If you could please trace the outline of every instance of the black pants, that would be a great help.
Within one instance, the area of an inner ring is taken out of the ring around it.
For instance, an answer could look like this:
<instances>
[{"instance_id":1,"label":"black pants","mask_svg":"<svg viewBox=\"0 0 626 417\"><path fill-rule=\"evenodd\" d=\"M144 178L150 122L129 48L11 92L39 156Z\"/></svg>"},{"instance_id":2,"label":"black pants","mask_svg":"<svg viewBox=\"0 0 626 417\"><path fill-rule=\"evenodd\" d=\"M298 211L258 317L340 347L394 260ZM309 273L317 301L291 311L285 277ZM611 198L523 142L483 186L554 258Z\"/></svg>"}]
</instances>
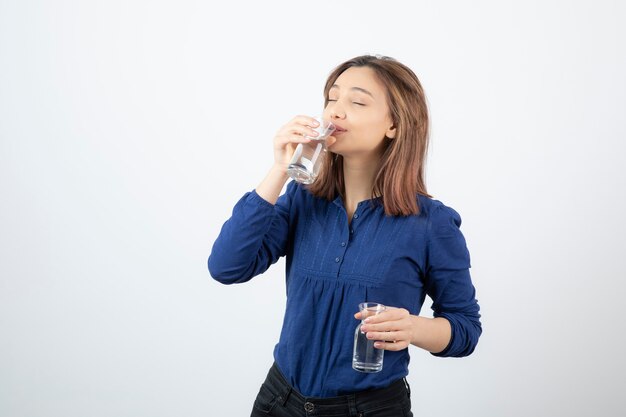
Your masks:
<instances>
[{"instance_id":1,"label":"black pants","mask_svg":"<svg viewBox=\"0 0 626 417\"><path fill-rule=\"evenodd\" d=\"M275 363L271 368L265 381L262 385L253 407L251 417L262 417L266 416L281 417L402 417L414 417L411 412L410 389L406 379L399 380L385 388L359 392L349 395L327 398L310 398L304 397L289 385Z\"/></svg>"}]
</instances>

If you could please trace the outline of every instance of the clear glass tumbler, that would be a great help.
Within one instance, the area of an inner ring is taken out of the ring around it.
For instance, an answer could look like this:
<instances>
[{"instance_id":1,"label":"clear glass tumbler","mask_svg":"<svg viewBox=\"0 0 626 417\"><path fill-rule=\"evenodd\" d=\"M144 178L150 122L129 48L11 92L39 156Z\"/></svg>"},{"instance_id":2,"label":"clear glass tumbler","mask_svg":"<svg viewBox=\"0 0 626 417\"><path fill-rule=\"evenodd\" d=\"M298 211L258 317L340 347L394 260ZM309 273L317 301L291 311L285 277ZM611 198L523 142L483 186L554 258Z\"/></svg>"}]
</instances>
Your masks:
<instances>
[{"instance_id":1,"label":"clear glass tumbler","mask_svg":"<svg viewBox=\"0 0 626 417\"><path fill-rule=\"evenodd\" d=\"M361 327L367 317L378 314L386 310L386 306L378 303L366 302L359 304L359 309L361 313L361 322L355 330L352 366L355 370L362 372L372 373L381 371L383 367L384 350L375 348L374 346L375 340L367 339L366 334L361 331Z\"/></svg>"},{"instance_id":2,"label":"clear glass tumbler","mask_svg":"<svg viewBox=\"0 0 626 417\"><path fill-rule=\"evenodd\" d=\"M320 134L316 137L304 136L312 141L311 142L298 144L288 167L287 172L290 177L296 181L305 184L312 184L318 176L323 158L326 151L326 138L334 132L335 127L331 122L323 120L320 116L315 119L319 122L318 127L311 127Z\"/></svg>"}]
</instances>

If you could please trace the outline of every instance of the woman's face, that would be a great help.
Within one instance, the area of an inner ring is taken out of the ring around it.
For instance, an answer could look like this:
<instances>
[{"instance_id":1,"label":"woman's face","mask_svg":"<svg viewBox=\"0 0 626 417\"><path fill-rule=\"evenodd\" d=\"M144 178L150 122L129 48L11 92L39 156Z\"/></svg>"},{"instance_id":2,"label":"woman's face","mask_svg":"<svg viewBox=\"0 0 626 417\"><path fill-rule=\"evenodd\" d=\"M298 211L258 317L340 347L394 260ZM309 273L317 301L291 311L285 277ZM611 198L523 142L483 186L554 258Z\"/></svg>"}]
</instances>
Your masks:
<instances>
[{"instance_id":1,"label":"woman's face","mask_svg":"<svg viewBox=\"0 0 626 417\"><path fill-rule=\"evenodd\" d=\"M377 78L374 71L368 67L351 67L342 73L329 90L328 103L324 111L324 118L331 121L338 127L333 136L338 140L329 147L330 151L345 156L353 156L380 155L384 149L383 144L385 137L394 138L396 132L391 119L388 105L386 88Z\"/></svg>"}]
</instances>

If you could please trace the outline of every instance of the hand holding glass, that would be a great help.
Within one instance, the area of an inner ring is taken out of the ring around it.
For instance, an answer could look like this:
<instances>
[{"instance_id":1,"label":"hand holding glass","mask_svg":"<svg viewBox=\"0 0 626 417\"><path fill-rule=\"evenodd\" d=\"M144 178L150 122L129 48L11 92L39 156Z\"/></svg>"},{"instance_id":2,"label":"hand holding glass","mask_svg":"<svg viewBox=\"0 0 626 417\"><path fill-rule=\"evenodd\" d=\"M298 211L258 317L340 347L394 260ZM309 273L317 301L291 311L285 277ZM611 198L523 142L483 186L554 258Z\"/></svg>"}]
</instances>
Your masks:
<instances>
[{"instance_id":1,"label":"hand holding glass","mask_svg":"<svg viewBox=\"0 0 626 417\"><path fill-rule=\"evenodd\" d=\"M386 306L378 303L367 302L358 304L361 315L361 323L357 326L354 337L354 344L352 366L357 371L370 373L382 371L383 366L384 350L375 348L373 344L377 341L367 339L366 333L361 332L361 327L367 317L381 313L386 310Z\"/></svg>"},{"instance_id":2,"label":"hand holding glass","mask_svg":"<svg viewBox=\"0 0 626 417\"><path fill-rule=\"evenodd\" d=\"M298 144L287 169L287 173L291 178L300 183L309 184L313 183L318 176L326 148L326 139L335 131L335 126L330 122L319 117L315 119L319 122L318 128L312 127L312 129L318 132L318 136L314 137L308 136L304 136L311 142Z\"/></svg>"}]
</instances>

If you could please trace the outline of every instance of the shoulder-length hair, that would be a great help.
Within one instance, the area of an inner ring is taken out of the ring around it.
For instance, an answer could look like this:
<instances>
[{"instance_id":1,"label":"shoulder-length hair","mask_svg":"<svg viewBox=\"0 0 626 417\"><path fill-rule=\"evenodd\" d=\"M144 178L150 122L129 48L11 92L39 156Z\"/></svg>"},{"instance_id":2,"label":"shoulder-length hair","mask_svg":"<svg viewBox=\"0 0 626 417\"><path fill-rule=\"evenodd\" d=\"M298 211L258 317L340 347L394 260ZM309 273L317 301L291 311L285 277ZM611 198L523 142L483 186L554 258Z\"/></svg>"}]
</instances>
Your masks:
<instances>
[{"instance_id":1,"label":"shoulder-length hair","mask_svg":"<svg viewBox=\"0 0 626 417\"><path fill-rule=\"evenodd\" d=\"M393 58L381 56L362 55L349 60L337 66L328 77L324 90L324 106L328 105L329 91L339 76L350 67L369 67L374 71L380 82L386 87L388 104L396 134L394 139L385 138L385 147L381 160L380 168L375 178L372 191L372 197L380 196L386 214L400 216L419 214L420 209L417 203L417 193L429 197L424 179L424 172L429 136L429 123L428 110L423 89L419 80L412 70ZM323 166L316 181L308 187L316 197L332 200L339 195L345 198L345 187L343 173L343 156L327 151Z\"/></svg>"}]
</instances>

